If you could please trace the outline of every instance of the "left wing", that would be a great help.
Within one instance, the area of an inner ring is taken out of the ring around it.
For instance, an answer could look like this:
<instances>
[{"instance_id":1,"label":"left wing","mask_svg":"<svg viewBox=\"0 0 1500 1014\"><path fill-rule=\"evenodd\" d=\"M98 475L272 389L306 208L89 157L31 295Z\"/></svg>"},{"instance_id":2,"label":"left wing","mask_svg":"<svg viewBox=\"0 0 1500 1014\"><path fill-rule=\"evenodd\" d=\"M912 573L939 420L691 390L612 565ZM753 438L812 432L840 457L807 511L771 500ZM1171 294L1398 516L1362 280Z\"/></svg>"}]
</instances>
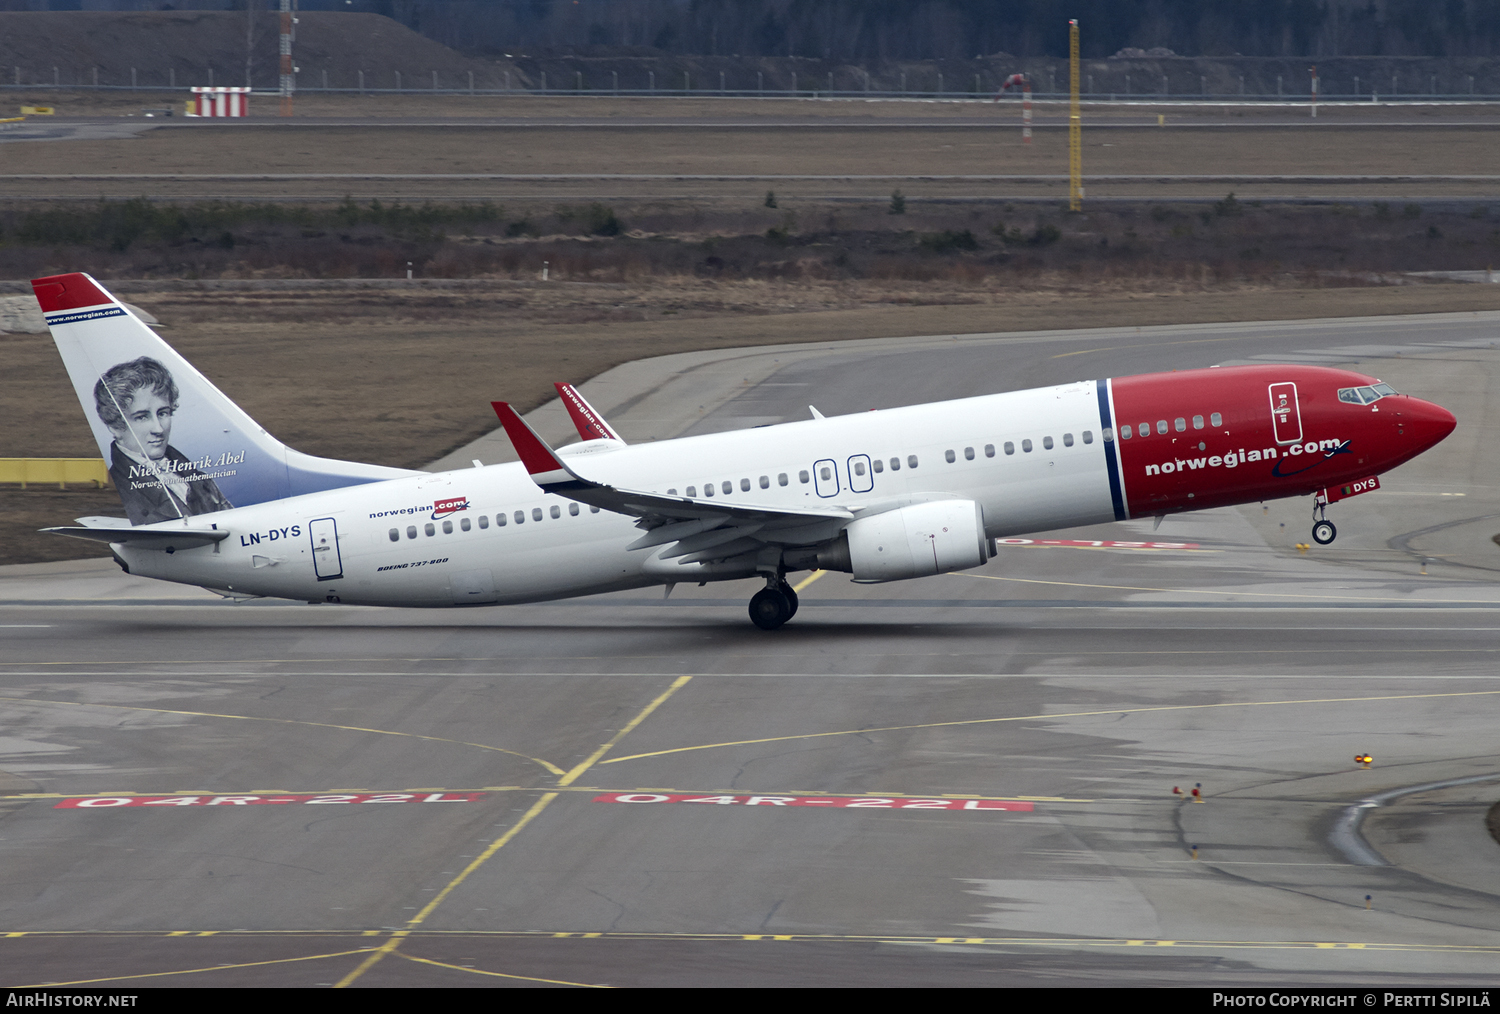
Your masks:
<instances>
[{"instance_id":1,"label":"left wing","mask_svg":"<svg viewBox=\"0 0 1500 1014\"><path fill-rule=\"evenodd\" d=\"M507 402L491 403L533 481L545 491L638 519L636 525L649 531L626 548L639 549L676 542L662 557L679 557L683 563L722 559L769 545L808 546L832 540L855 516L855 512L836 506L794 509L712 500L619 488L585 479L564 462Z\"/></svg>"}]
</instances>

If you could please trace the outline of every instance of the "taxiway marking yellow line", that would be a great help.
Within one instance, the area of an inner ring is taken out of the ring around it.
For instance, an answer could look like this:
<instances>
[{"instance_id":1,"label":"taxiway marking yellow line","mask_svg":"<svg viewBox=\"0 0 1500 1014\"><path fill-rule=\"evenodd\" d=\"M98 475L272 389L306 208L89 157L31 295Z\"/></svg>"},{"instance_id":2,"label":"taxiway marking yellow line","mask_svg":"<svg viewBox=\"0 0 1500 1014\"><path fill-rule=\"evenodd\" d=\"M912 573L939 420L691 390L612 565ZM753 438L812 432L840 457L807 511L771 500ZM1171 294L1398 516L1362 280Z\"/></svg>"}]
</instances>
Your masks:
<instances>
[{"instance_id":1,"label":"taxiway marking yellow line","mask_svg":"<svg viewBox=\"0 0 1500 1014\"><path fill-rule=\"evenodd\" d=\"M356 968L337 983L335 988L347 988L387 955L396 951L402 940L425 921L457 887L509 842L559 795L559 791L547 791L518 821L459 873L425 906L407 922L406 929L397 931ZM569 786L656 710L680 688L692 680L692 675L680 676L662 693L655 698L608 741L582 762L565 774L560 771L559 788Z\"/></svg>"},{"instance_id":2,"label":"taxiway marking yellow line","mask_svg":"<svg viewBox=\"0 0 1500 1014\"><path fill-rule=\"evenodd\" d=\"M1180 705L1107 709L1094 711L1016 716L834 731L762 738L682 747L614 758L601 762L609 764L679 753L737 746L841 736L865 735L870 733L1026 721L1052 720L1066 718L1247 707L1365 702L1500 695L1500 690L1450 693L1398 695L1318 699L1235 702L1195 705Z\"/></svg>"},{"instance_id":3,"label":"taxiway marking yellow line","mask_svg":"<svg viewBox=\"0 0 1500 1014\"><path fill-rule=\"evenodd\" d=\"M811 574L793 586L793 592L800 592L825 575L826 571L822 570L814 570Z\"/></svg>"},{"instance_id":4,"label":"taxiway marking yellow line","mask_svg":"<svg viewBox=\"0 0 1500 1014\"><path fill-rule=\"evenodd\" d=\"M569 786L582 774L597 762L679 689L692 680L692 675L681 675L673 682L670 687L650 703L610 740L602 745L591 755L561 778L558 783L559 787Z\"/></svg>"},{"instance_id":5,"label":"taxiway marking yellow line","mask_svg":"<svg viewBox=\"0 0 1500 1014\"><path fill-rule=\"evenodd\" d=\"M1237 590L1165 588L1158 587L1126 586L1020 578L967 573L955 573L948 576L983 579L997 581L1083 588L1197 595L1204 594L1289 599L1327 600L1345 602L1398 602L1408 604L1480 605L1491 606L1496 604L1494 599L1444 599L1326 595L1287 593L1266 593Z\"/></svg>"},{"instance_id":6,"label":"taxiway marking yellow line","mask_svg":"<svg viewBox=\"0 0 1500 1014\"><path fill-rule=\"evenodd\" d=\"M413 962L479 975L586 988L614 988L606 985L568 981L497 972L461 966L425 958L420 958L397 951L397 956Z\"/></svg>"},{"instance_id":7,"label":"taxiway marking yellow line","mask_svg":"<svg viewBox=\"0 0 1500 1014\"><path fill-rule=\"evenodd\" d=\"M0 700L22 703L55 705L85 708L97 708L138 712L297 725L392 736L471 747L510 755L535 763L554 775L563 775L562 769L545 760L496 746L403 732L270 717L207 713L183 710L118 705L98 703L13 697L0 697Z\"/></svg>"},{"instance_id":8,"label":"taxiway marking yellow line","mask_svg":"<svg viewBox=\"0 0 1500 1014\"><path fill-rule=\"evenodd\" d=\"M1500 954L1500 944L1449 944L1388 941L1254 940L1173 940L1144 938L923 936L880 934L732 933L513 930L429 929L401 932L403 938L430 939L473 937L482 938L681 940L716 942L790 942L934 944L979 945L993 947L1069 947L1096 948L1165 946L1222 949L1339 949L1418 953L1455 953ZM274 936L337 937L361 934L359 930L217 930L218 936L261 937ZM29 936L156 937L168 935L159 930L102 931L98 930L47 930L17 934ZM170 975L370 953L367 948L329 954L155 974ZM74 985L83 983L45 983L34 986L8 988L43 988L54 985ZM112 981L104 978L84 982ZM362 931L368 936L380 931Z\"/></svg>"},{"instance_id":9,"label":"taxiway marking yellow line","mask_svg":"<svg viewBox=\"0 0 1500 1014\"><path fill-rule=\"evenodd\" d=\"M218 965L209 967L172 971L134 974L61 982L49 982L20 986L8 987L14 989L41 989L64 986L71 986L159 977L216 972L237 969L334 958L366 953L368 948L331 953L235 964Z\"/></svg>"}]
</instances>

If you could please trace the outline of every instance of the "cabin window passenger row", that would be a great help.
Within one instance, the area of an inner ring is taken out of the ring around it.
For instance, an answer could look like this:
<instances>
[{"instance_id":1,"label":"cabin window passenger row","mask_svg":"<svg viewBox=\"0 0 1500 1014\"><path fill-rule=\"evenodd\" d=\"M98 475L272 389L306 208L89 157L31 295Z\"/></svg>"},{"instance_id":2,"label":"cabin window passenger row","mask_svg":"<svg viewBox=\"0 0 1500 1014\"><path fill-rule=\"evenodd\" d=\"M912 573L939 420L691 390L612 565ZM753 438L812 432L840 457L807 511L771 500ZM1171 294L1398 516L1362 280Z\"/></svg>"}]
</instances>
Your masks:
<instances>
[{"instance_id":1,"label":"cabin window passenger row","mask_svg":"<svg viewBox=\"0 0 1500 1014\"><path fill-rule=\"evenodd\" d=\"M992 458L995 456L995 446L992 444L986 444L984 448L985 457Z\"/></svg>"},{"instance_id":2,"label":"cabin window passenger row","mask_svg":"<svg viewBox=\"0 0 1500 1014\"><path fill-rule=\"evenodd\" d=\"M1083 443L1090 446L1093 442L1093 436L1091 431L1083 431L1082 435Z\"/></svg>"},{"instance_id":3,"label":"cabin window passenger row","mask_svg":"<svg viewBox=\"0 0 1500 1014\"><path fill-rule=\"evenodd\" d=\"M1043 439L1043 448L1049 450L1054 447L1054 442L1052 436L1045 436Z\"/></svg>"},{"instance_id":4,"label":"cabin window passenger row","mask_svg":"<svg viewBox=\"0 0 1500 1014\"><path fill-rule=\"evenodd\" d=\"M1214 427L1218 427L1222 425L1222 415L1217 412L1211 414L1210 419L1210 424Z\"/></svg>"},{"instance_id":5,"label":"cabin window passenger row","mask_svg":"<svg viewBox=\"0 0 1500 1014\"><path fill-rule=\"evenodd\" d=\"M866 473L866 469L863 461L855 461L854 466L854 471L857 476L864 476Z\"/></svg>"},{"instance_id":6,"label":"cabin window passenger row","mask_svg":"<svg viewBox=\"0 0 1500 1014\"><path fill-rule=\"evenodd\" d=\"M1069 433L1064 433L1063 440L1064 446L1069 447L1073 446L1074 442L1073 434Z\"/></svg>"},{"instance_id":7,"label":"cabin window passenger row","mask_svg":"<svg viewBox=\"0 0 1500 1014\"><path fill-rule=\"evenodd\" d=\"M514 512L513 518L516 524L520 525L525 522L525 512L521 510L518 510Z\"/></svg>"},{"instance_id":8,"label":"cabin window passenger row","mask_svg":"<svg viewBox=\"0 0 1500 1014\"><path fill-rule=\"evenodd\" d=\"M900 459L896 457L892 457L890 460L890 467L892 471L900 471Z\"/></svg>"},{"instance_id":9,"label":"cabin window passenger row","mask_svg":"<svg viewBox=\"0 0 1500 1014\"><path fill-rule=\"evenodd\" d=\"M966 460L974 460L975 456L974 447L965 447L964 454Z\"/></svg>"},{"instance_id":10,"label":"cabin window passenger row","mask_svg":"<svg viewBox=\"0 0 1500 1014\"><path fill-rule=\"evenodd\" d=\"M398 528L392 528L389 532L390 541L395 542L399 541L400 537Z\"/></svg>"},{"instance_id":11,"label":"cabin window passenger row","mask_svg":"<svg viewBox=\"0 0 1500 1014\"><path fill-rule=\"evenodd\" d=\"M949 463L954 463L956 459L955 452L951 449L945 450L945 460Z\"/></svg>"},{"instance_id":12,"label":"cabin window passenger row","mask_svg":"<svg viewBox=\"0 0 1500 1014\"><path fill-rule=\"evenodd\" d=\"M409 539L415 539L417 536L417 530L415 526L408 526L407 531L407 535Z\"/></svg>"},{"instance_id":13,"label":"cabin window passenger row","mask_svg":"<svg viewBox=\"0 0 1500 1014\"><path fill-rule=\"evenodd\" d=\"M809 472L805 470L801 470L799 473L799 479L801 483L805 484L810 481L810 477Z\"/></svg>"},{"instance_id":14,"label":"cabin window passenger row","mask_svg":"<svg viewBox=\"0 0 1500 1014\"><path fill-rule=\"evenodd\" d=\"M542 508L538 507L532 509L532 520L540 522L543 518L543 513Z\"/></svg>"},{"instance_id":15,"label":"cabin window passenger row","mask_svg":"<svg viewBox=\"0 0 1500 1014\"><path fill-rule=\"evenodd\" d=\"M495 520L497 527L504 527L507 523L507 516L503 513L498 513L495 518Z\"/></svg>"},{"instance_id":16,"label":"cabin window passenger row","mask_svg":"<svg viewBox=\"0 0 1500 1014\"><path fill-rule=\"evenodd\" d=\"M1023 439L1021 446L1023 452L1030 453L1033 448L1032 441L1029 439Z\"/></svg>"},{"instance_id":17,"label":"cabin window passenger row","mask_svg":"<svg viewBox=\"0 0 1500 1014\"><path fill-rule=\"evenodd\" d=\"M779 473L777 479L778 485L785 487L789 484L789 478L787 473Z\"/></svg>"},{"instance_id":18,"label":"cabin window passenger row","mask_svg":"<svg viewBox=\"0 0 1500 1014\"><path fill-rule=\"evenodd\" d=\"M451 520L443 520L442 527L445 534L453 534L453 524Z\"/></svg>"},{"instance_id":19,"label":"cabin window passenger row","mask_svg":"<svg viewBox=\"0 0 1500 1014\"><path fill-rule=\"evenodd\" d=\"M1004 444L1004 451L1006 455L1013 455L1015 452L1015 448L1014 443L1010 441L1006 441Z\"/></svg>"},{"instance_id":20,"label":"cabin window passenger row","mask_svg":"<svg viewBox=\"0 0 1500 1014\"><path fill-rule=\"evenodd\" d=\"M424 532L426 536L430 537L435 535L435 527L433 523L426 523L424 526Z\"/></svg>"},{"instance_id":21,"label":"cabin window passenger row","mask_svg":"<svg viewBox=\"0 0 1500 1014\"><path fill-rule=\"evenodd\" d=\"M470 519L466 518L460 519L460 526L461 530L466 532L471 530L472 525Z\"/></svg>"},{"instance_id":22,"label":"cabin window passenger row","mask_svg":"<svg viewBox=\"0 0 1500 1014\"><path fill-rule=\"evenodd\" d=\"M478 527L482 530L487 530L489 526L489 519L487 515L480 515L478 519ZM501 525L504 525L503 514L498 519Z\"/></svg>"},{"instance_id":23,"label":"cabin window passenger row","mask_svg":"<svg viewBox=\"0 0 1500 1014\"><path fill-rule=\"evenodd\" d=\"M882 460L878 458L873 460L872 465L873 471L878 474L883 472L884 468L884 464Z\"/></svg>"},{"instance_id":24,"label":"cabin window passenger row","mask_svg":"<svg viewBox=\"0 0 1500 1014\"><path fill-rule=\"evenodd\" d=\"M907 462L908 467L913 469L918 467L918 457L915 455L908 455Z\"/></svg>"}]
</instances>

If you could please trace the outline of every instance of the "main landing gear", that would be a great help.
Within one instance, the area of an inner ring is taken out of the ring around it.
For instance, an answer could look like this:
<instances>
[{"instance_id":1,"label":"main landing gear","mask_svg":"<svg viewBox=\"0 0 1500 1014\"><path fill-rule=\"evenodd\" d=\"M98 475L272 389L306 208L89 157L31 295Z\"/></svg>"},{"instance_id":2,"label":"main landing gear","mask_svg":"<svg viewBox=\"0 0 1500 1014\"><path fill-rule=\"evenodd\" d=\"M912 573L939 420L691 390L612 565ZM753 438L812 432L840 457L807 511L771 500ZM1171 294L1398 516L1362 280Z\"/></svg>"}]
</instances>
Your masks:
<instances>
[{"instance_id":1,"label":"main landing gear","mask_svg":"<svg viewBox=\"0 0 1500 1014\"><path fill-rule=\"evenodd\" d=\"M767 575L767 587L757 592L749 602L749 614L752 621L759 629L772 630L779 628L794 616L798 607L798 596L792 587L785 581L784 576L779 575Z\"/></svg>"},{"instance_id":2,"label":"main landing gear","mask_svg":"<svg viewBox=\"0 0 1500 1014\"><path fill-rule=\"evenodd\" d=\"M1312 539L1320 545L1329 545L1335 540L1337 533L1336 525L1326 519L1326 510L1328 503L1323 494L1315 494L1313 509L1314 524L1312 530Z\"/></svg>"}]
</instances>

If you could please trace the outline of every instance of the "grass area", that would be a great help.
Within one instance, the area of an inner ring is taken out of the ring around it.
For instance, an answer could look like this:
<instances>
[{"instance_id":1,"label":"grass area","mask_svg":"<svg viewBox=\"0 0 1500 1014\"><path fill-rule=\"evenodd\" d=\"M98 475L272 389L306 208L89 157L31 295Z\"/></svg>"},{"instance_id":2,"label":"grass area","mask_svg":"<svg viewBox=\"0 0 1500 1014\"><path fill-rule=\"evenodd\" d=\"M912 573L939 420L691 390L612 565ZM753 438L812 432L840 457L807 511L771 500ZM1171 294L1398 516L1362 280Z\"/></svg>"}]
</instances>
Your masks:
<instances>
[{"instance_id":1,"label":"grass area","mask_svg":"<svg viewBox=\"0 0 1500 1014\"><path fill-rule=\"evenodd\" d=\"M1100 205L1075 214L1053 205L964 202L912 205L898 192L885 204L802 204L788 209L769 191L763 200L738 209L678 202L557 203L543 210L487 202L340 202L327 205L220 201L172 203L140 199L42 205L22 201L0 206L0 276L25 277L78 269L111 278L392 278L410 268L418 277L531 279L545 263L556 280L627 283L683 277L753 280L952 282L978 286L1029 284L1052 272L1096 280L1120 278L1231 284L1304 284L1316 274L1327 284L1358 284L1390 272L1483 268L1500 258L1500 202L1424 207L1421 203L1373 201L1365 205L1269 205L1229 195L1199 204L1148 202Z\"/></svg>"}]
</instances>

